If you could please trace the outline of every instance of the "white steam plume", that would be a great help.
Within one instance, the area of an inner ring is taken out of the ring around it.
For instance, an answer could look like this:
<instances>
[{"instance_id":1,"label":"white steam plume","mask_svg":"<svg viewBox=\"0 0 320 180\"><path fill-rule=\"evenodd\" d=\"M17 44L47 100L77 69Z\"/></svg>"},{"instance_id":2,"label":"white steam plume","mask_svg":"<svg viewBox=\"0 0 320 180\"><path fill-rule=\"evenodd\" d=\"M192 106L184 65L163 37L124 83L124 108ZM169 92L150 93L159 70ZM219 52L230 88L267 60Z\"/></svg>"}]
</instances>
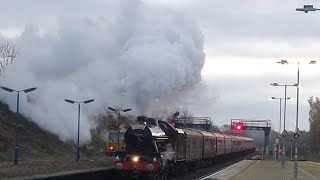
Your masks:
<instances>
[{"instance_id":1,"label":"white steam plume","mask_svg":"<svg viewBox=\"0 0 320 180\"><path fill-rule=\"evenodd\" d=\"M204 62L203 37L196 25L181 14L164 9L159 9L148 6L137 0L123 0L115 1L109 12L108 16L102 17L91 16L85 17L60 17L56 28L41 30L41 25L26 25L22 34L17 38L19 47L21 51L16 63L8 67L5 76L1 80L2 85L19 89L37 86L37 90L28 95L21 94L21 111L42 127L52 132L59 134L62 139L71 138L75 139L77 132L77 106L65 103L63 99L84 100L94 98L95 102L81 106L81 137L82 141L88 140L90 136L89 130L92 124L87 115L103 111L105 105L112 106L123 106L132 108L136 114L149 112L148 106L157 100L169 97L199 82L201 78L201 72ZM15 111L16 103L16 96L7 92L0 91L0 95L9 104L11 109Z\"/></svg>"}]
</instances>

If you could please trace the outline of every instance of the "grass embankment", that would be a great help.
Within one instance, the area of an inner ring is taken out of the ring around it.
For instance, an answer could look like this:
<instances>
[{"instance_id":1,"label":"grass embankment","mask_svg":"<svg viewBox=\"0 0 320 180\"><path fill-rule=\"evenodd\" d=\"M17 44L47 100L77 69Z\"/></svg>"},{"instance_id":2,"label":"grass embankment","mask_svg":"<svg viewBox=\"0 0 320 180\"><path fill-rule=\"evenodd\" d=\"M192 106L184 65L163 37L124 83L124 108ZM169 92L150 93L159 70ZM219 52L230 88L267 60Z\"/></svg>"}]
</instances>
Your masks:
<instances>
[{"instance_id":1,"label":"grass embankment","mask_svg":"<svg viewBox=\"0 0 320 180\"><path fill-rule=\"evenodd\" d=\"M74 158L75 151L75 147L73 142L64 142L60 140L58 136L51 133L42 129L35 123L20 115L18 123L19 133L19 143L20 147L19 152L19 159L23 161L34 160L40 160L65 159L69 159ZM12 161L14 156L15 136L16 114L10 111L7 105L0 102L0 161Z\"/></svg>"}]
</instances>

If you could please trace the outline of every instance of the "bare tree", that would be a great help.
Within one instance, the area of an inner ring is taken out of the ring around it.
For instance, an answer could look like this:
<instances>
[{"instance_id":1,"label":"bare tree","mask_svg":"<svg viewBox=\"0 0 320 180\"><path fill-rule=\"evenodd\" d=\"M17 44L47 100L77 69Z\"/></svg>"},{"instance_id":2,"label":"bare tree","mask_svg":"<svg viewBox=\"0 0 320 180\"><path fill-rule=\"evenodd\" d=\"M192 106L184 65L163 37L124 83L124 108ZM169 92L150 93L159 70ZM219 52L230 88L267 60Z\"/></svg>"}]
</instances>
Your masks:
<instances>
[{"instance_id":1,"label":"bare tree","mask_svg":"<svg viewBox=\"0 0 320 180\"><path fill-rule=\"evenodd\" d=\"M10 64L14 62L18 54L18 49L15 43L10 39L6 39L2 42L0 42L0 75L2 75L4 71L8 64Z\"/></svg>"},{"instance_id":2,"label":"bare tree","mask_svg":"<svg viewBox=\"0 0 320 180\"><path fill-rule=\"evenodd\" d=\"M222 132L227 134L231 133L231 126L229 124L225 124L223 125L222 125L220 129L221 129Z\"/></svg>"}]
</instances>

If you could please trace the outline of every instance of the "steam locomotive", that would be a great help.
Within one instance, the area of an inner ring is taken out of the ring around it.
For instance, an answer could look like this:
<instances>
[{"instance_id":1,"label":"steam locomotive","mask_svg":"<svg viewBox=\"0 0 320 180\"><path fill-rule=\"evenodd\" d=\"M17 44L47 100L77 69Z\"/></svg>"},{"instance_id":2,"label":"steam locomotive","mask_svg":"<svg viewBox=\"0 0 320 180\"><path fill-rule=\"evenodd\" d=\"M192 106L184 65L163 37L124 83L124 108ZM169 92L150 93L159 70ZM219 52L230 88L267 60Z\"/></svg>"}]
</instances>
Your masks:
<instances>
[{"instance_id":1,"label":"steam locomotive","mask_svg":"<svg viewBox=\"0 0 320 180\"><path fill-rule=\"evenodd\" d=\"M115 168L122 176L137 177L145 177L148 179L161 180L167 178L168 174L177 175L202 167L212 164L218 159L231 158L236 155L240 155L255 151L255 141L251 138L219 134L192 129L182 129L176 128L171 124L165 121L157 120L153 118L148 118L140 115L137 119L137 124L131 126L125 133L125 140L126 146L125 151L116 153Z\"/></svg>"}]
</instances>

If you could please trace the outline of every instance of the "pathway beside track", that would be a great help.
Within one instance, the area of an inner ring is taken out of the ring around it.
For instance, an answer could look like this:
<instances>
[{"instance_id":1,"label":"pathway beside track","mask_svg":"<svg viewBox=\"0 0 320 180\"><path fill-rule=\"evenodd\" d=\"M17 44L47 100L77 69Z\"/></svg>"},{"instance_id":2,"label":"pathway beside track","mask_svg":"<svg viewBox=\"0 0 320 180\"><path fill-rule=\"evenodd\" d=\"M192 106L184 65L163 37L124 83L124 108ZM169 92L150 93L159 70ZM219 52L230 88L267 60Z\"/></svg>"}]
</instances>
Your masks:
<instances>
[{"instance_id":1,"label":"pathway beside track","mask_svg":"<svg viewBox=\"0 0 320 180\"><path fill-rule=\"evenodd\" d=\"M299 164L298 178L293 178L293 161L286 162L286 167L282 168L280 161L268 160L245 160L238 163L218 172L200 179L203 180L261 180L279 180L277 179L286 180L292 180L296 179L307 180L320 180L320 164L312 162L304 161L300 161Z\"/></svg>"}]
</instances>

